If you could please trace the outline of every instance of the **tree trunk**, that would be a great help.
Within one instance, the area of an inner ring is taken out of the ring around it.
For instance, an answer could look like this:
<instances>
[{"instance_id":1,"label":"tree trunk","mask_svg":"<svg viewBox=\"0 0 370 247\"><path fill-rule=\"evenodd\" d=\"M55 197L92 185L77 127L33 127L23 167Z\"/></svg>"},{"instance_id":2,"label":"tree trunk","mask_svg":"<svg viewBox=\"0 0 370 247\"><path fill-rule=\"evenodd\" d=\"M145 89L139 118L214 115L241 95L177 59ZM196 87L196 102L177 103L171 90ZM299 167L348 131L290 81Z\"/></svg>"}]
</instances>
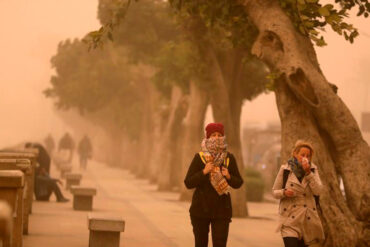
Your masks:
<instances>
[{"instance_id":1,"label":"tree trunk","mask_svg":"<svg viewBox=\"0 0 370 247\"><path fill-rule=\"evenodd\" d=\"M322 203L328 239L327 246L365 246L366 239L370 239L370 232L365 224L369 224L370 214L370 185L369 180L370 148L363 139L359 128L351 113L329 84L320 70L314 48L309 38L300 35L295 29L290 20L282 10L277 0L266 0L256 1L248 0L244 2L248 14L259 30L259 35L252 49L253 53L259 57L269 66L272 71L277 71L281 73L282 81L295 97L302 107L291 105L283 111L292 111L309 112L314 122L309 124L306 128L316 128L318 133L317 139L321 141L325 147L316 144L318 157L329 157L320 159L318 165L322 172L321 176L328 190L339 190L331 186L339 187L339 183L333 184L333 180L337 180L338 174L343 178L348 206L353 214L348 214L346 209L341 207L341 200L335 205L330 205L330 194L324 193ZM343 228L339 231L330 222L340 218ZM287 153L292 146L289 142L283 142L283 153ZM290 129L288 136L298 136L298 129ZM327 167L332 161L333 167L329 172ZM337 173L334 179L330 171ZM277 98L280 97L276 91Z\"/></svg>"},{"instance_id":2,"label":"tree trunk","mask_svg":"<svg viewBox=\"0 0 370 247\"><path fill-rule=\"evenodd\" d=\"M183 181L185 177L190 164L195 153L199 152L201 144L202 138L204 138L204 133L203 129L205 116L209 100L209 98L207 90L202 89L192 81L191 80L190 84L189 109L187 113L186 117L184 121L184 130L183 149L181 165L181 176L179 181L181 185L180 200L190 200L192 195L192 191L188 190L184 185Z\"/></svg>"},{"instance_id":3,"label":"tree trunk","mask_svg":"<svg viewBox=\"0 0 370 247\"><path fill-rule=\"evenodd\" d=\"M179 87L173 86L171 97L170 109L169 118L163 133L161 137L161 142L160 146L159 155L156 162L158 162L159 167L158 174L158 190L168 190L171 188L170 181L171 170L170 157L170 153L176 152L176 148L170 144L172 144L173 131L178 123L176 116L179 107L181 106L182 102L183 93Z\"/></svg>"},{"instance_id":4,"label":"tree trunk","mask_svg":"<svg viewBox=\"0 0 370 247\"><path fill-rule=\"evenodd\" d=\"M153 140L152 151L151 159L148 165L149 165L149 179L151 184L157 183L158 179L159 163L158 163L161 145L162 136L163 136L162 123L166 119L163 119L161 115L161 111L156 111L153 115L153 123L152 136Z\"/></svg>"},{"instance_id":5,"label":"tree trunk","mask_svg":"<svg viewBox=\"0 0 370 247\"><path fill-rule=\"evenodd\" d=\"M155 124L154 120L155 114L155 106L157 102L157 94L153 85L149 78L144 78L146 79L141 80L142 84L141 89L142 96L141 99L143 103L143 109L141 122L141 133L139 143L140 141L140 149L141 151L138 158L138 163L139 167L138 172L138 177L143 178L150 178L150 162L152 157L153 151L154 134Z\"/></svg>"},{"instance_id":6,"label":"tree trunk","mask_svg":"<svg viewBox=\"0 0 370 247\"><path fill-rule=\"evenodd\" d=\"M356 239L356 230L354 218L346 205L345 200L340 191L336 171L335 165L330 155L326 141L321 135L314 117L297 98L291 91L287 85L285 80L281 79L276 83L275 92L282 128L282 144L281 159L284 163L291 156L291 152L295 143L298 139L308 140L312 144L315 150L314 158L313 162L319 166L319 174L323 181L324 189L320 196L320 203L324 213L322 218L327 239L326 246L355 246L353 244ZM329 233L339 233L334 235Z\"/></svg>"},{"instance_id":7,"label":"tree trunk","mask_svg":"<svg viewBox=\"0 0 370 247\"><path fill-rule=\"evenodd\" d=\"M179 103L176 110L175 115L174 123L171 130L170 141L169 145L170 145L169 149L173 147L173 151L170 152L169 160L168 160L170 168L170 184L171 188L177 187L175 188L180 189L179 179L180 180L182 169L181 163L182 159L183 148L184 132L184 125L183 121L187 113L188 109L188 96L183 96Z\"/></svg>"},{"instance_id":8,"label":"tree trunk","mask_svg":"<svg viewBox=\"0 0 370 247\"><path fill-rule=\"evenodd\" d=\"M216 122L222 122L225 127L225 133L229 146L229 151L235 155L239 170L243 175L243 163L240 138L240 126L239 129L234 128L241 125L239 124L235 125L236 116L232 117L232 112L238 112L238 110L234 111L231 110L231 102L228 89L216 56L210 48L208 53L211 63L211 73L214 85L211 91L211 103L214 117ZM244 217L248 216L248 213L246 205L246 197L245 186L242 186L239 190L231 190L233 211L233 216L238 217ZM239 115L239 122L240 120L240 113Z\"/></svg>"}]
</instances>

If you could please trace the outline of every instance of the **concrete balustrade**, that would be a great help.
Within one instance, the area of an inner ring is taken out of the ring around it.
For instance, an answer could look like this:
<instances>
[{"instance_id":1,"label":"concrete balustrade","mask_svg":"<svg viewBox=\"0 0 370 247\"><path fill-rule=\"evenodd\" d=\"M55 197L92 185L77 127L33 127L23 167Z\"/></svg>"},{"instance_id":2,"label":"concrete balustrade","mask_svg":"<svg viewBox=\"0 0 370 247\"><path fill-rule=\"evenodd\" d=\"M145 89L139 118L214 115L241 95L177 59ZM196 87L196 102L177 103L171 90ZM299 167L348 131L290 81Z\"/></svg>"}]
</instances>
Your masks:
<instances>
[{"instance_id":1,"label":"concrete balustrade","mask_svg":"<svg viewBox=\"0 0 370 247\"><path fill-rule=\"evenodd\" d=\"M11 246L13 221L12 216L12 212L11 208L7 202L2 200L0 200L0 246Z\"/></svg>"},{"instance_id":2,"label":"concrete balustrade","mask_svg":"<svg viewBox=\"0 0 370 247\"><path fill-rule=\"evenodd\" d=\"M9 204L9 205L12 210L13 220L11 244L3 246L6 247L22 247L22 243L23 239L22 237L23 229L23 208L24 202L23 198L24 192L24 175L22 171L16 170L0 170L0 200L2 200Z\"/></svg>"},{"instance_id":3,"label":"concrete balustrade","mask_svg":"<svg viewBox=\"0 0 370 247\"><path fill-rule=\"evenodd\" d=\"M29 186L29 191L33 192L34 190L35 173L35 169L37 166L38 150L36 149L26 149L26 151L13 150L9 150L3 151L5 150L0 150L0 159L26 159L30 160L31 164L31 182ZM31 214L32 212L32 202L29 208L29 213Z\"/></svg>"},{"instance_id":4,"label":"concrete balustrade","mask_svg":"<svg viewBox=\"0 0 370 247\"><path fill-rule=\"evenodd\" d=\"M0 170L19 170L23 172L25 180L24 194L23 197L24 201L23 216L23 234L28 234L29 228L28 229L29 224L29 220L30 208L32 204L33 200L33 192L30 188L31 185L33 181L32 180L32 174L31 163L29 160L23 159L0 159Z\"/></svg>"}]
</instances>

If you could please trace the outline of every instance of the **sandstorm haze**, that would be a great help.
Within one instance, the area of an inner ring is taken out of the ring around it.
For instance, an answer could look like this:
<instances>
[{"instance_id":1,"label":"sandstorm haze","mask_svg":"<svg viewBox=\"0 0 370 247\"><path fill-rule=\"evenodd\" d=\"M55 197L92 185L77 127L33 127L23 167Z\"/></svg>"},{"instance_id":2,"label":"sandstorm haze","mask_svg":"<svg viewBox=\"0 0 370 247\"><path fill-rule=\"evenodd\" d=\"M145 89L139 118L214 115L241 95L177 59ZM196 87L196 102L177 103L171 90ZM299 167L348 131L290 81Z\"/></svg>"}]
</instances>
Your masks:
<instances>
[{"instance_id":1,"label":"sandstorm haze","mask_svg":"<svg viewBox=\"0 0 370 247\"><path fill-rule=\"evenodd\" d=\"M0 166L0 170L20 170L24 172L0 171L0 209L4 199L14 208L7 219L18 247L49 246L57 247L68 246L188 247L193 245L208 246L205 221L212 225L212 245L240 247L249 246L288 246L284 242L304 242L312 247L367 247L370 188L368 177L370 168L370 18L369 0L353 1L356 7L347 18L346 11L353 8L346 4L335 8L336 0L246 0L210 1L146 0L0 0ZM347 23L354 25L360 34L352 45L330 27L353 37L358 34ZM0 223L0 247L4 238L7 243L11 234L3 234ZM361 124L364 111L369 118L364 130ZM104 49L88 49L88 45L98 47L103 44ZM318 47L323 42L322 34L328 46ZM356 18L358 9L364 16ZM319 32L324 25L327 31Z\"/></svg>"},{"instance_id":2,"label":"sandstorm haze","mask_svg":"<svg viewBox=\"0 0 370 247\"><path fill-rule=\"evenodd\" d=\"M56 113L51 100L44 97L42 91L50 85L49 81L53 71L50 65L50 59L56 52L57 45L60 41L70 38L81 38L89 31L99 27L99 23L96 17L98 1L94 0L63 1L51 0L20 1L0 0L0 28L1 32L0 47L1 60L0 65L0 113L2 117L0 135L0 146L15 144L26 139L36 139L43 138L48 132L54 132L59 136L68 128ZM327 79L339 87L339 94L353 113L357 121L360 121L360 115L362 111L370 110L370 100L368 96L370 89L370 64L370 50L368 45L370 41L370 22L365 19L351 18L351 22L359 28L360 35L352 46L342 38L330 31L325 35L329 46L317 49L319 61ZM270 122L279 122L274 96L270 93L261 95L252 102L247 102L243 109L242 122L256 124Z\"/></svg>"},{"instance_id":3,"label":"sandstorm haze","mask_svg":"<svg viewBox=\"0 0 370 247\"><path fill-rule=\"evenodd\" d=\"M2 117L0 135L0 146L12 145L27 139L37 139L42 138L49 132L55 132L60 136L66 127L54 112L51 100L45 98L42 91L50 85L49 81L53 71L50 65L50 57L55 54L59 42L68 38L81 38L90 30L98 27L99 23L96 17L98 2L94 0L72 1L73 0L61 1L54 0L30 1L24 0L20 1L0 0L0 27L1 31L0 48L1 59L0 64L0 113Z\"/></svg>"}]
</instances>

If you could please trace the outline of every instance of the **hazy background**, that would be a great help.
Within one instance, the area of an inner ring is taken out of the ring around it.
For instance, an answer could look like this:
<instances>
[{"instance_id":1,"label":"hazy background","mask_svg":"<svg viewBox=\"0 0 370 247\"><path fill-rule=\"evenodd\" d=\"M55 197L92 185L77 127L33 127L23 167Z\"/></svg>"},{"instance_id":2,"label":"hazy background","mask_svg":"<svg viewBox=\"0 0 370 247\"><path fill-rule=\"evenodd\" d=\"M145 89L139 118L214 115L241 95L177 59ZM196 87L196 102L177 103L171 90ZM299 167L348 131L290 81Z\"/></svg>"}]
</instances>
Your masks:
<instances>
[{"instance_id":1,"label":"hazy background","mask_svg":"<svg viewBox=\"0 0 370 247\"><path fill-rule=\"evenodd\" d=\"M36 139L43 138L49 132L56 133L58 138L68 128L54 111L52 102L43 96L42 91L49 86L49 79L53 72L50 66L50 57L56 53L57 43L68 38L82 38L88 31L98 28L99 24L96 18L98 1L94 0L20 0L16 1L8 0L0 0L0 113L1 117L0 128L0 146L16 144L26 139ZM368 96L370 89L370 20L353 18L349 21L354 23L360 32L360 37L355 40L355 44L351 45L341 37L329 31L325 37L329 45L324 48L317 48L318 57L322 68L328 80L339 87L339 94L353 113L356 119L360 121L361 112L370 110L370 100ZM243 110L242 123L252 123L262 125L269 122L279 122L274 95L271 93L262 95L252 102L247 102Z\"/></svg>"}]
</instances>

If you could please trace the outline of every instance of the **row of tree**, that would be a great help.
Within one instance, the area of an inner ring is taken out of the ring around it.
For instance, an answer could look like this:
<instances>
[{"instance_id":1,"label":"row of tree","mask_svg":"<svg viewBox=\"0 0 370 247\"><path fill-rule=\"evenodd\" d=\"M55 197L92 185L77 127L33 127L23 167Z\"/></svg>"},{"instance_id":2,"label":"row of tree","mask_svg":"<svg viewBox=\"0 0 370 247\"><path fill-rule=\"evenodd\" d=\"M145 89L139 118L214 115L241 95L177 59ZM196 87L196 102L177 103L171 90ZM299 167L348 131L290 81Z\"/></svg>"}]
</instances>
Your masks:
<instances>
[{"instance_id":1,"label":"row of tree","mask_svg":"<svg viewBox=\"0 0 370 247\"><path fill-rule=\"evenodd\" d=\"M157 0L123 1L99 0L99 18L103 26L100 30L92 32L82 40L67 41L60 43L57 54L51 60L57 74L51 79L52 87L45 91L47 96L54 97L59 108L76 108L85 117L98 124L112 137L112 146L109 151L117 162L139 176L157 183L160 190L167 190L177 186L181 188L181 199L189 199L189 193L182 185L184 174L203 137L203 129L205 114L208 105L212 106L214 119L225 124L230 151L234 153L241 171L244 166L241 153L240 130L240 117L243 101L252 99L266 90L274 91L282 125L282 161L287 159L296 139L306 139L315 146L315 161L319 166L325 187L321 200L323 220L327 237L326 246L367 246L369 237L370 199L369 181L370 151L352 115L336 93L336 87L328 82L320 69L313 45L323 46L325 42L319 31L327 25L351 42L358 34L355 28L344 21L348 10L358 6L358 15L368 16L370 6L367 1L337 0L339 6L320 4L318 0L263 0L255 1L219 0L215 1L197 0L189 1L173 0L168 2ZM235 216L246 216L245 191L233 191L233 212ZM345 196L340 193L339 178L344 180ZM93 49L88 52L84 41L94 48L104 45L104 49ZM111 44L105 40L115 40Z\"/></svg>"}]
</instances>

